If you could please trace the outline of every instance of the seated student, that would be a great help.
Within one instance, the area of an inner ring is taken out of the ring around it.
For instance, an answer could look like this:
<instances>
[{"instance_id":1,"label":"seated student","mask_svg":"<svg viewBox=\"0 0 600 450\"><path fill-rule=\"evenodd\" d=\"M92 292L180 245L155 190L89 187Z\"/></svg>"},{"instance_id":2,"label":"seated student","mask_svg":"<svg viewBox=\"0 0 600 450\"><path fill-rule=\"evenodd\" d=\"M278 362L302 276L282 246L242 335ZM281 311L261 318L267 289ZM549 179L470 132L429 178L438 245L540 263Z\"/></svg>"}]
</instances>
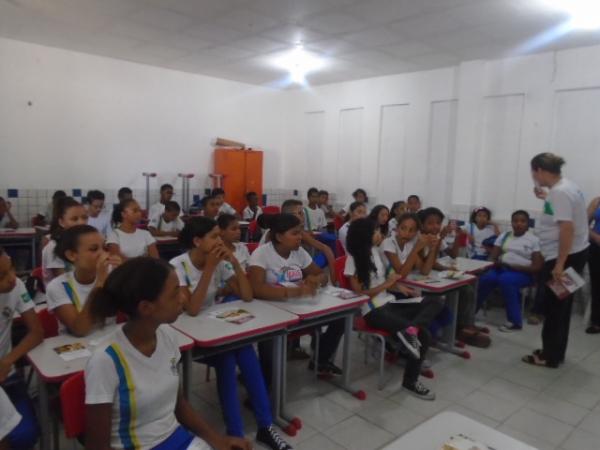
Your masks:
<instances>
[{"instance_id":1,"label":"seated student","mask_svg":"<svg viewBox=\"0 0 600 450\"><path fill-rule=\"evenodd\" d=\"M218 218L221 205L220 200L214 196L210 195L205 197L201 200L202 210L202 216L210 218L214 220Z\"/></svg>"},{"instance_id":2,"label":"seated student","mask_svg":"<svg viewBox=\"0 0 600 450\"><path fill-rule=\"evenodd\" d=\"M88 298L93 290L103 286L110 270L116 267L121 263L121 259L115 255L111 255L104 250L104 237L93 227L89 225L77 225L66 230L61 236L55 251L56 255L69 265L71 269L53 279L46 287L48 310L54 314L59 322L59 334L71 333L76 336L85 336L91 333L97 325L92 320Z\"/></svg>"},{"instance_id":3,"label":"seated student","mask_svg":"<svg viewBox=\"0 0 600 450\"><path fill-rule=\"evenodd\" d=\"M239 213L229 204L225 200L225 191L220 188L214 188L211 193L211 196L216 198L218 201L220 206L219 207L218 214L230 214L239 217Z\"/></svg>"},{"instance_id":4,"label":"seated student","mask_svg":"<svg viewBox=\"0 0 600 450\"><path fill-rule=\"evenodd\" d=\"M429 240L429 246L421 252L421 273L428 276L432 269L442 270L450 269L440 264L436 261L440 255L447 254L452 257L456 257L457 251L457 239L453 248L449 248L444 239L448 229L442 229L442 223L445 217L439 209L434 207L430 207L420 211L418 215L421 225L421 231ZM480 329L475 326L475 293L472 286L469 285L459 288L457 326L457 338L470 345L487 349L491 343L490 337Z\"/></svg>"},{"instance_id":5,"label":"seated student","mask_svg":"<svg viewBox=\"0 0 600 450\"><path fill-rule=\"evenodd\" d=\"M383 237L387 237L389 233L389 229L388 225L389 219L389 212L388 208L384 205L376 205L371 211L368 217L371 220L375 223Z\"/></svg>"},{"instance_id":6,"label":"seated student","mask_svg":"<svg viewBox=\"0 0 600 450\"><path fill-rule=\"evenodd\" d=\"M263 213L262 209L259 205L258 195L254 192L247 192L246 195L247 206L243 211L242 219L246 221L252 221L257 219Z\"/></svg>"},{"instance_id":7,"label":"seated student","mask_svg":"<svg viewBox=\"0 0 600 450\"><path fill-rule=\"evenodd\" d=\"M363 203L367 211L367 215L369 213L368 198L366 191L360 188L353 191L352 195L354 202L358 202ZM350 211L349 210L349 205L341 209L338 215L344 216L348 215Z\"/></svg>"},{"instance_id":8,"label":"seated student","mask_svg":"<svg viewBox=\"0 0 600 450\"><path fill-rule=\"evenodd\" d=\"M153 236L168 236L177 237L184 226L184 224L180 217L181 209L178 203L173 201L168 201L164 206L164 212L157 216L151 218L148 225L148 229Z\"/></svg>"},{"instance_id":9,"label":"seated student","mask_svg":"<svg viewBox=\"0 0 600 450\"><path fill-rule=\"evenodd\" d=\"M0 246L0 309L1 313L0 318L0 390L4 389L10 400L22 418L11 417L13 427L9 430L8 423L4 419L0 420L0 441L7 435L10 448L17 449L28 449L34 446L39 435L33 404L28 396L26 384L21 375L14 370L14 363L23 357L32 349L43 341L43 329L34 308L34 303L28 293L23 282L17 278L10 258ZM16 313L19 313L27 329L27 333L16 346L12 346L11 335L13 320ZM0 404L0 417L4 412L4 407Z\"/></svg>"},{"instance_id":10,"label":"seated student","mask_svg":"<svg viewBox=\"0 0 600 450\"><path fill-rule=\"evenodd\" d=\"M121 187L118 191L117 195L118 197L118 203L114 204L113 207L113 211L111 215L111 219L113 220L112 226L115 227L119 224L115 223L114 224L114 219L117 214L115 211L122 201L133 199L133 194L132 190L128 187Z\"/></svg>"},{"instance_id":11,"label":"seated student","mask_svg":"<svg viewBox=\"0 0 600 450\"><path fill-rule=\"evenodd\" d=\"M513 213L511 218L512 230L501 234L496 240L489 259L497 265L479 278L478 289L478 308L482 305L495 287L500 287L506 308L507 323L499 327L499 331L508 332L522 329L521 298L520 289L533 284L533 275L541 270L543 263L543 258L541 254L539 238L529 231L529 215L526 211L518 210Z\"/></svg>"},{"instance_id":12,"label":"seated student","mask_svg":"<svg viewBox=\"0 0 600 450\"><path fill-rule=\"evenodd\" d=\"M406 203L405 201L397 201L392 204L390 211L390 219L388 223L388 236L394 236L395 232L398 225L398 218L407 212Z\"/></svg>"},{"instance_id":13,"label":"seated student","mask_svg":"<svg viewBox=\"0 0 600 450\"><path fill-rule=\"evenodd\" d=\"M120 256L123 260L140 256L150 256L155 258L159 257L156 241L149 231L136 228L142 217L142 212L136 200L132 199L122 201L115 209L113 217L113 221L118 226L112 230L106 241L108 249L111 254Z\"/></svg>"},{"instance_id":14,"label":"seated student","mask_svg":"<svg viewBox=\"0 0 600 450\"><path fill-rule=\"evenodd\" d=\"M56 244L62 232L71 227L78 225L87 224L87 211L82 205L71 197L65 197L57 199L55 210L55 215L50 226L50 238L42 249L41 264L43 273L44 283L47 286L52 279L65 272L65 265L64 261L57 257L55 253Z\"/></svg>"},{"instance_id":15,"label":"seated student","mask_svg":"<svg viewBox=\"0 0 600 450\"><path fill-rule=\"evenodd\" d=\"M95 228L105 237L107 236L111 229L111 220L110 213L104 210L105 194L98 190L90 190L87 194L87 201L88 221L87 223Z\"/></svg>"},{"instance_id":16,"label":"seated student","mask_svg":"<svg viewBox=\"0 0 600 450\"><path fill-rule=\"evenodd\" d=\"M168 324L173 323L182 311L182 300L179 290L179 281L173 268L166 262L156 258L140 257L126 261L110 273L103 287L96 290L90 300L92 317L98 323L120 312L128 316L129 320L104 339L87 363L85 370L86 431L85 436L86 450L156 449L160 450L199 449L251 449L250 443L242 438L222 436L205 422L192 408L181 392L177 364L181 357L175 332Z\"/></svg>"},{"instance_id":17,"label":"seated student","mask_svg":"<svg viewBox=\"0 0 600 450\"><path fill-rule=\"evenodd\" d=\"M305 219L304 226L307 231L322 231L326 229L327 225L327 220L323 211L319 206L319 189L312 187L307 191L308 204L304 209L304 217Z\"/></svg>"},{"instance_id":18,"label":"seated student","mask_svg":"<svg viewBox=\"0 0 600 450\"><path fill-rule=\"evenodd\" d=\"M486 246L485 241L500 234L500 231L497 225L491 221L492 213L487 207L478 207L472 211L468 225L464 225L459 231L459 233L466 233L468 239L467 256L472 259L483 260L487 260L492 246Z\"/></svg>"},{"instance_id":19,"label":"seated student","mask_svg":"<svg viewBox=\"0 0 600 450\"><path fill-rule=\"evenodd\" d=\"M56 190L53 194L50 202L48 204L44 216L46 223L49 224L52 222L54 215L54 211L56 203L59 199L67 197L66 191L62 190Z\"/></svg>"},{"instance_id":20,"label":"seated student","mask_svg":"<svg viewBox=\"0 0 600 450\"><path fill-rule=\"evenodd\" d=\"M393 302L397 297L387 291L393 289L399 293L398 299L417 296L416 292L410 288L397 284L404 277L399 274L393 274L386 280L386 270L377 247L381 243L382 237L378 226L369 218L355 220L350 226L347 239L348 251L344 273L350 280L351 287L356 292L370 297L369 302L364 304L361 311L368 326L389 331L396 344L404 349L408 357L402 385L407 391L419 398L426 400L435 400L435 394L421 383L418 379L431 339L428 329L429 324L442 309L444 305L438 301L425 299L419 304L405 304Z\"/></svg>"},{"instance_id":21,"label":"seated student","mask_svg":"<svg viewBox=\"0 0 600 450\"><path fill-rule=\"evenodd\" d=\"M388 261L391 268L395 273L405 277L414 269L421 269L422 261L419 255L421 251L429 246L430 239L424 235L419 236L420 223L417 215L413 213L405 213L398 218L398 226L394 235L384 239L380 249L384 253L385 259L382 258L384 263Z\"/></svg>"},{"instance_id":22,"label":"seated student","mask_svg":"<svg viewBox=\"0 0 600 450\"><path fill-rule=\"evenodd\" d=\"M348 221L344 223L338 231L338 238L345 251L346 249L346 244L348 229L352 222L358 219L367 217L367 211L366 207L363 203L359 202L352 202L349 207L349 213L350 217Z\"/></svg>"},{"instance_id":23,"label":"seated student","mask_svg":"<svg viewBox=\"0 0 600 450\"><path fill-rule=\"evenodd\" d=\"M7 202L3 197L0 197L0 228L11 228L15 229L19 227L19 224L14 217L11 212L11 208L12 206L11 202Z\"/></svg>"},{"instance_id":24,"label":"seated student","mask_svg":"<svg viewBox=\"0 0 600 450\"><path fill-rule=\"evenodd\" d=\"M148 220L158 219L165 212L165 208L166 204L172 200L174 194L174 190L171 184L166 183L160 186L160 195L159 202L152 205L151 206L148 212Z\"/></svg>"},{"instance_id":25,"label":"seated student","mask_svg":"<svg viewBox=\"0 0 600 450\"><path fill-rule=\"evenodd\" d=\"M329 203L329 195L328 191L324 190L319 190L319 199L318 204L319 208L323 211L327 219L332 219L336 216L332 206Z\"/></svg>"},{"instance_id":26,"label":"seated student","mask_svg":"<svg viewBox=\"0 0 600 450\"><path fill-rule=\"evenodd\" d=\"M219 226L221 234L221 238L226 248L232 252L244 271L247 271L250 255L248 248L244 243L240 242L241 236L241 231L238 219L234 216L229 214L224 214L218 217L217 222Z\"/></svg>"},{"instance_id":27,"label":"seated student","mask_svg":"<svg viewBox=\"0 0 600 450\"><path fill-rule=\"evenodd\" d=\"M407 196L407 212L418 213L421 209L421 200L419 196L415 194L414 194Z\"/></svg>"},{"instance_id":28,"label":"seated student","mask_svg":"<svg viewBox=\"0 0 600 450\"><path fill-rule=\"evenodd\" d=\"M266 300L282 300L315 295L318 288L327 284L327 278L320 267L315 264L309 254L301 246L303 239L302 221L296 215L284 214L272 215L270 229L271 241L257 248L251 256L250 261L249 276L255 297ZM332 359L344 331L344 320L337 320L330 323L326 332L321 339L317 369L319 374L339 375L343 372L333 364ZM266 379L270 382L272 354L272 341L259 343L259 351ZM309 369L313 370L315 365L314 360L310 360Z\"/></svg>"},{"instance_id":29,"label":"seated student","mask_svg":"<svg viewBox=\"0 0 600 450\"><path fill-rule=\"evenodd\" d=\"M246 301L252 301L252 290L241 265L234 255L221 240L221 231L214 220L203 217L194 217L186 224L180 236L181 243L190 250L170 261L178 276L181 294L184 299L184 308L190 315L195 316L214 304L217 298L229 295L233 295ZM244 429L238 394L236 368L239 367L245 385L248 391L258 424L257 441L264 443L274 450L283 450L292 449L281 438L272 426L272 419L268 394L257 357L251 344L238 349L220 354L210 359L210 363L215 366L217 374L217 385L228 435L244 437ZM224 214L219 220L223 217L236 217Z\"/></svg>"}]
</instances>

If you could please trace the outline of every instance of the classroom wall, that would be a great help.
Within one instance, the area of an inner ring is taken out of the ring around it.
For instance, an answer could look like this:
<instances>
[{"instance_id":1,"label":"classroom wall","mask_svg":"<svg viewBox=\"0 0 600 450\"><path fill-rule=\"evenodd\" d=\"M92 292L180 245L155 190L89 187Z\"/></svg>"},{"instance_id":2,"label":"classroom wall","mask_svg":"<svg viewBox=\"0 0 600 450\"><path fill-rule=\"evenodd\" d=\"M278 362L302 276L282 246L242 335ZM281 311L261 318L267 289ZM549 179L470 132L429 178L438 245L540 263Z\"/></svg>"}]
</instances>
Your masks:
<instances>
[{"instance_id":1,"label":"classroom wall","mask_svg":"<svg viewBox=\"0 0 600 450\"><path fill-rule=\"evenodd\" d=\"M464 218L474 205L485 204L492 208L499 219L507 220L514 209L522 207L538 213L542 204L533 196L528 164L532 156L543 151L553 151L567 158L565 174L581 185L588 199L600 194L600 179L597 175L600 159L600 45L550 53L491 61L469 61L452 68L382 77L329 85L289 93L289 113L284 180L302 190L311 185L322 186L337 193L341 203L345 203L354 188L362 186L379 202L389 204L414 192L422 196L425 205L437 205L455 217Z\"/></svg>"},{"instance_id":2,"label":"classroom wall","mask_svg":"<svg viewBox=\"0 0 600 450\"><path fill-rule=\"evenodd\" d=\"M284 144L284 98L279 91L250 85L6 39L0 39L0 150L2 157L0 168L0 189L13 188L27 189L80 188L86 190L91 187L105 189L128 185L134 188L145 188L142 171L158 172L159 177L153 180L153 188L166 181L181 187L177 172L192 172L197 174L190 185L196 190L207 186L207 176L212 170L212 148L209 142L218 136L237 140L265 150L264 181L269 188L280 188L284 184L280 169Z\"/></svg>"}]
</instances>

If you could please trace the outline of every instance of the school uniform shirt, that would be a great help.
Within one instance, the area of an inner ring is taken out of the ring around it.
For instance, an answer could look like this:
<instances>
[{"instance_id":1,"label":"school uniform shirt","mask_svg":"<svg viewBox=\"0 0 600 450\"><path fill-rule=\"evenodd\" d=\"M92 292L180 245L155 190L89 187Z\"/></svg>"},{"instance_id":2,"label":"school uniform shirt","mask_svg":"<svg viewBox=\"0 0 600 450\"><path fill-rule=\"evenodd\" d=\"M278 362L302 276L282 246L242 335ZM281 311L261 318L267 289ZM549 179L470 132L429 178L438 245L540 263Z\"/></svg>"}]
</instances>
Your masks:
<instances>
[{"instance_id":1,"label":"school uniform shirt","mask_svg":"<svg viewBox=\"0 0 600 450\"><path fill-rule=\"evenodd\" d=\"M388 236L391 237L395 236L395 233L398 227L398 223L396 219L397 218L391 218L388 223Z\"/></svg>"},{"instance_id":2,"label":"school uniform shirt","mask_svg":"<svg viewBox=\"0 0 600 450\"><path fill-rule=\"evenodd\" d=\"M540 241L541 252L546 260L552 260L557 258L559 246L559 221L572 221L574 228L574 237L570 254L578 253L589 246L589 230L586 206L583 193L577 185L566 178L562 179L550 189L544 204L544 209L539 221L539 226L535 229Z\"/></svg>"},{"instance_id":3,"label":"school uniform shirt","mask_svg":"<svg viewBox=\"0 0 600 450\"><path fill-rule=\"evenodd\" d=\"M119 245L120 251L125 257L130 258L141 256L146 256L148 253L148 247L156 242L155 238L146 230L136 229L134 233L126 233L119 229L113 229L109 235L106 241L107 244L115 244Z\"/></svg>"},{"instance_id":4,"label":"school uniform shirt","mask_svg":"<svg viewBox=\"0 0 600 450\"><path fill-rule=\"evenodd\" d=\"M181 357L174 331L167 325L160 325L156 332L156 347L154 353L149 357L143 354L132 345L120 326L103 342L92 355L85 367L86 405L112 403L110 448L115 449L132 449L149 450L167 439L179 426L175 414L180 379L176 365Z\"/></svg>"},{"instance_id":5,"label":"school uniform shirt","mask_svg":"<svg viewBox=\"0 0 600 450\"><path fill-rule=\"evenodd\" d=\"M178 217L174 220L167 222L164 219L163 214L160 215L149 220L148 226L164 232L180 231L183 229L184 225L183 221Z\"/></svg>"},{"instance_id":6,"label":"school uniform shirt","mask_svg":"<svg viewBox=\"0 0 600 450\"><path fill-rule=\"evenodd\" d=\"M237 212L231 205L226 202L225 202L220 206L219 211L219 215L226 214L234 215L234 217L237 213Z\"/></svg>"},{"instance_id":7,"label":"school uniform shirt","mask_svg":"<svg viewBox=\"0 0 600 450\"><path fill-rule=\"evenodd\" d=\"M75 278L73 272L66 272L55 278L46 286L47 308L51 312L63 305L72 304L79 313L87 301L90 293L93 289L95 285L95 281L90 284L81 284ZM59 334L69 334L68 328L62 322L58 321L59 330ZM112 317L106 319L106 324L112 324L116 323L116 318Z\"/></svg>"},{"instance_id":8,"label":"school uniform shirt","mask_svg":"<svg viewBox=\"0 0 600 450\"><path fill-rule=\"evenodd\" d=\"M50 269L65 269L66 265L62 259L55 255L55 249L57 244L55 240L51 239L44 247L42 250L42 267L44 282L46 286L53 279L53 275Z\"/></svg>"},{"instance_id":9,"label":"school uniform shirt","mask_svg":"<svg viewBox=\"0 0 600 450\"><path fill-rule=\"evenodd\" d=\"M188 252L170 260L170 264L174 267L179 280L179 285L183 287L188 287L191 293L195 290L202 276L203 272L195 267L191 260ZM217 291L224 286L231 277L235 276L235 272L231 264L226 261L221 261L217 266L208 287L205 299L202 306L201 311L205 310L216 303L216 299Z\"/></svg>"},{"instance_id":10,"label":"school uniform shirt","mask_svg":"<svg viewBox=\"0 0 600 450\"><path fill-rule=\"evenodd\" d=\"M242 216L243 220L249 221L256 220L259 216L263 214L262 208L258 206L257 205L256 215L254 212L248 205L246 208L244 208Z\"/></svg>"},{"instance_id":11,"label":"school uniform shirt","mask_svg":"<svg viewBox=\"0 0 600 450\"><path fill-rule=\"evenodd\" d=\"M17 278L15 287L10 292L0 294L0 360L12 351L12 324L15 313L23 314L25 312L34 308L34 304L23 282ZM9 376L14 373L14 368L11 368Z\"/></svg>"},{"instance_id":12,"label":"school uniform shirt","mask_svg":"<svg viewBox=\"0 0 600 450\"><path fill-rule=\"evenodd\" d=\"M7 228L10 222L10 220L8 216L8 214L6 214L0 217L0 228Z\"/></svg>"},{"instance_id":13,"label":"school uniform shirt","mask_svg":"<svg viewBox=\"0 0 600 450\"><path fill-rule=\"evenodd\" d=\"M355 200L352 200L351 202L346 205L343 209L343 210L346 214L350 214L350 208L351 204L355 202ZM369 203L363 203L365 205L367 216L370 212Z\"/></svg>"},{"instance_id":14,"label":"school uniform shirt","mask_svg":"<svg viewBox=\"0 0 600 450\"><path fill-rule=\"evenodd\" d=\"M350 225L350 220L342 225L338 231L338 238L341 244L345 251L347 250L346 245L347 236L349 227Z\"/></svg>"},{"instance_id":15,"label":"school uniform shirt","mask_svg":"<svg viewBox=\"0 0 600 450\"><path fill-rule=\"evenodd\" d=\"M92 226L95 228L105 237L108 235L111 230L111 218L108 212L103 211L96 217L88 216L88 220L87 224Z\"/></svg>"},{"instance_id":16,"label":"school uniform shirt","mask_svg":"<svg viewBox=\"0 0 600 450\"><path fill-rule=\"evenodd\" d=\"M488 225L481 229L474 223L469 223L462 227L463 231L471 235L474 239L474 243L468 242L467 248L468 256L472 258L478 256L487 256L488 252L483 245L484 240L491 237L495 235L495 230L493 225Z\"/></svg>"},{"instance_id":17,"label":"school uniform shirt","mask_svg":"<svg viewBox=\"0 0 600 450\"><path fill-rule=\"evenodd\" d=\"M288 258L284 258L277 253L271 241L259 247L253 252L250 258L249 266L255 266L263 268L266 273L266 282L269 284L278 284L290 282L296 283L303 280L303 270L310 266L313 261L308 252L301 247L297 250L291 251Z\"/></svg>"},{"instance_id":18,"label":"school uniform shirt","mask_svg":"<svg viewBox=\"0 0 600 450\"><path fill-rule=\"evenodd\" d=\"M409 241L405 243L404 248L401 249L396 237L394 236L386 238L380 246L383 253L387 252L396 254L403 265L406 262L416 243L417 239L416 237ZM387 258L383 260L385 262Z\"/></svg>"},{"instance_id":19,"label":"school uniform shirt","mask_svg":"<svg viewBox=\"0 0 600 450\"><path fill-rule=\"evenodd\" d=\"M371 272L370 277L370 288L376 287L386 282L386 270L377 248L373 247L371 251L371 255L376 268L376 272ZM382 306L383 306L396 298L390 293L383 291L361 306L361 312L363 316L367 314L371 311ZM356 267L354 259L352 255L348 254L346 260L344 271L344 276L351 277L356 274Z\"/></svg>"},{"instance_id":20,"label":"school uniform shirt","mask_svg":"<svg viewBox=\"0 0 600 450\"><path fill-rule=\"evenodd\" d=\"M307 206L304 208L305 224L305 229L309 231L313 231L320 230L327 227L327 220L325 214L322 209L318 207L314 209Z\"/></svg>"},{"instance_id":21,"label":"school uniform shirt","mask_svg":"<svg viewBox=\"0 0 600 450\"><path fill-rule=\"evenodd\" d=\"M151 205L151 206L148 212L148 219L149 221L153 219L153 218L157 218L161 216L164 213L165 209L165 205L159 202L158 203ZM183 211L180 211L179 216L180 218L183 214Z\"/></svg>"},{"instance_id":22,"label":"school uniform shirt","mask_svg":"<svg viewBox=\"0 0 600 450\"><path fill-rule=\"evenodd\" d=\"M234 255L240 264L243 270L247 271L250 258L250 254L247 246L243 243L238 242L234 244L235 250Z\"/></svg>"},{"instance_id":23,"label":"school uniform shirt","mask_svg":"<svg viewBox=\"0 0 600 450\"><path fill-rule=\"evenodd\" d=\"M529 231L518 237L514 236L514 232L510 231L501 234L496 240L494 245L501 248L502 253L500 257L500 261L506 264L525 266L530 266L532 261L532 254L535 252L540 252L540 242L539 238Z\"/></svg>"},{"instance_id":24,"label":"school uniform shirt","mask_svg":"<svg viewBox=\"0 0 600 450\"><path fill-rule=\"evenodd\" d=\"M17 411L2 387L0 387L0 441L7 437L17 426L23 417Z\"/></svg>"}]
</instances>

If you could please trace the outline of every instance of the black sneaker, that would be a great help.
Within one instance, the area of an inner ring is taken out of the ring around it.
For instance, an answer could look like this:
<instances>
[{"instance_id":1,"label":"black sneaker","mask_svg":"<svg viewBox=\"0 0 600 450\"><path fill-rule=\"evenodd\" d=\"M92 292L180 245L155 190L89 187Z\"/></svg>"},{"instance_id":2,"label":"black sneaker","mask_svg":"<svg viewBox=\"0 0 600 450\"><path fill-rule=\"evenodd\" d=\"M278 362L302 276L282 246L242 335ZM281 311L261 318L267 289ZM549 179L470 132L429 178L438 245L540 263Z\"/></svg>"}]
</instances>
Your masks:
<instances>
[{"instance_id":1,"label":"black sneaker","mask_svg":"<svg viewBox=\"0 0 600 450\"><path fill-rule=\"evenodd\" d=\"M397 332L396 334L400 341L403 345L404 349L408 350L407 354L411 357L415 359L420 359L420 350L421 344L418 338L417 332L416 328L412 327L408 327L407 329Z\"/></svg>"},{"instance_id":2,"label":"black sneaker","mask_svg":"<svg viewBox=\"0 0 600 450\"><path fill-rule=\"evenodd\" d=\"M342 369L330 362L326 362L324 363L319 363L317 369L317 375L322 376L341 376L343 373ZM308 370L314 371L315 367L315 364L313 360L311 360L308 366Z\"/></svg>"},{"instance_id":3,"label":"black sneaker","mask_svg":"<svg viewBox=\"0 0 600 450\"><path fill-rule=\"evenodd\" d=\"M407 384L403 384L403 388L409 392L409 393L418 398L431 401L435 400L435 394L431 390L424 386L421 382L418 381L411 385Z\"/></svg>"},{"instance_id":4,"label":"black sneaker","mask_svg":"<svg viewBox=\"0 0 600 450\"><path fill-rule=\"evenodd\" d=\"M256 441L266 445L273 450L293 450L293 447L286 442L281 437L273 427L273 426L263 428L259 428L256 435Z\"/></svg>"},{"instance_id":5,"label":"black sneaker","mask_svg":"<svg viewBox=\"0 0 600 450\"><path fill-rule=\"evenodd\" d=\"M343 370L331 362L330 361L327 365L331 374L335 376L340 376L343 374Z\"/></svg>"}]
</instances>

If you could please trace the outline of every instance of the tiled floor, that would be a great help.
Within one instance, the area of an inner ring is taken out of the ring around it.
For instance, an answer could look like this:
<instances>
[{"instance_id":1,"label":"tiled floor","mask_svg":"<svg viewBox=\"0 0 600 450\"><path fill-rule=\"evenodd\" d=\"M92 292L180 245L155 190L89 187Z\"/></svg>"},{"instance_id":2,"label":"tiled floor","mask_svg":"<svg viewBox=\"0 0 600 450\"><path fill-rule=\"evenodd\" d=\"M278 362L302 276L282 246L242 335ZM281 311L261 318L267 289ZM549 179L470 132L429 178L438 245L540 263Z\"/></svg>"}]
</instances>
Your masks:
<instances>
[{"instance_id":1,"label":"tiled floor","mask_svg":"<svg viewBox=\"0 0 600 450\"><path fill-rule=\"evenodd\" d=\"M302 361L289 364L289 410L303 419L304 427L295 437L287 439L297 449L325 450L344 449L367 450L379 448L440 411L453 410L497 429L542 450L600 450L600 336L589 336L584 333L581 315L573 318L569 350L565 366L553 370L528 366L520 361L521 356L539 347L540 327L528 326L520 333L502 334L492 329L493 343L489 349L470 349L473 359L467 360L435 351L430 354L436 379L424 381L437 392L437 401L425 402L406 395L399 387L402 371L400 367L387 366L386 371L390 379L383 391L377 391L377 377L374 360L366 367L362 359L363 344L353 336L353 378L355 385L366 391L369 397L362 402L324 382L315 380ZM212 423L223 429L213 373L210 383L204 382L205 366L194 364L195 382L191 403ZM252 438L255 426L252 414L245 409L244 414L248 437ZM489 323L500 323L504 316L502 310L494 309L488 315Z\"/></svg>"}]
</instances>

